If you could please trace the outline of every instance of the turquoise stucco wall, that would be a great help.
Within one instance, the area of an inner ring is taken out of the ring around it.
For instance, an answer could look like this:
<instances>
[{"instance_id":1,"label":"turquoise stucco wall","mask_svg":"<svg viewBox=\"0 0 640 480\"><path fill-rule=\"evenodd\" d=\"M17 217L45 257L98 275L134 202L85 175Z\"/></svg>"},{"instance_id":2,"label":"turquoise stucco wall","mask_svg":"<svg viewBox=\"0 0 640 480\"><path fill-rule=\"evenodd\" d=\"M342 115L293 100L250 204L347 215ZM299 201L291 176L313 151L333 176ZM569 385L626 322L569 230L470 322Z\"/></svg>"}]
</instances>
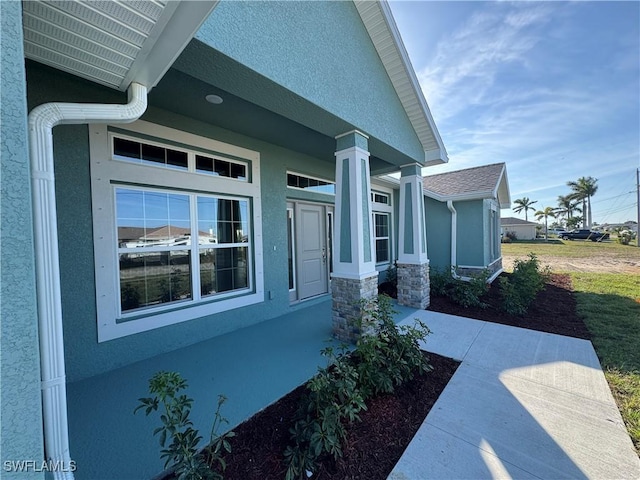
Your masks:
<instances>
[{"instance_id":1,"label":"turquoise stucco wall","mask_svg":"<svg viewBox=\"0 0 640 480\"><path fill-rule=\"evenodd\" d=\"M476 266L484 266L485 256L484 252L485 246L485 217L484 213L483 200L466 201L454 202L454 207L457 212L458 225L457 236L458 245L457 260L457 265Z\"/></svg>"},{"instance_id":2,"label":"turquoise stucco wall","mask_svg":"<svg viewBox=\"0 0 640 480\"><path fill-rule=\"evenodd\" d=\"M0 364L1 404L2 418L0 430L1 447L2 477L26 479L44 478L43 472L5 472L5 461L33 460L40 463L43 458L43 449L39 352L36 310L30 187L26 97L21 24L21 2L1 1L0 6L1 30L1 110L0 119L1 199L2 209L0 233L1 251L1 274L0 317L1 321Z\"/></svg>"},{"instance_id":3,"label":"turquoise stucco wall","mask_svg":"<svg viewBox=\"0 0 640 480\"><path fill-rule=\"evenodd\" d=\"M221 2L201 27L195 38L334 115L412 158L421 161L425 158L423 149L409 121L358 13L352 2L273 1L269 2Z\"/></svg>"},{"instance_id":4,"label":"turquoise stucco wall","mask_svg":"<svg viewBox=\"0 0 640 480\"><path fill-rule=\"evenodd\" d=\"M441 271L448 270L451 265L451 215L445 203L437 201L428 197L424 197L427 238L427 251L431 269Z\"/></svg>"},{"instance_id":5,"label":"turquoise stucco wall","mask_svg":"<svg viewBox=\"0 0 640 480\"><path fill-rule=\"evenodd\" d=\"M61 271L62 300L67 376L70 382L82 379L247 326L291 311L289 304L287 254L286 201L291 192L286 186L286 170L292 170L333 179L333 164L163 110L151 106L142 119L261 152L263 245L266 301L259 304L98 344L97 337L90 184L88 129L85 125L55 127L54 132L54 146ZM30 108L49 99L68 101L125 102L123 95L34 64L28 64ZM268 299L271 290L274 299Z\"/></svg>"}]
</instances>

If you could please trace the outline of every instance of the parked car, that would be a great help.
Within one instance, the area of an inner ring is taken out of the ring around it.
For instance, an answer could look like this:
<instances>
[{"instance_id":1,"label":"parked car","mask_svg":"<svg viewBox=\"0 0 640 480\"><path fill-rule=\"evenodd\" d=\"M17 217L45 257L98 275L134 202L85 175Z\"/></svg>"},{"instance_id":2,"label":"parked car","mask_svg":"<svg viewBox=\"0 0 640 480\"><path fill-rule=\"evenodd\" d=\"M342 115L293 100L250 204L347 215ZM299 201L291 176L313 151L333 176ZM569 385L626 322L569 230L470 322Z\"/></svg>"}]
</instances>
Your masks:
<instances>
[{"instance_id":1,"label":"parked car","mask_svg":"<svg viewBox=\"0 0 640 480\"><path fill-rule=\"evenodd\" d=\"M588 229L578 229L568 232L563 232L558 236L564 240L573 240L577 239L590 240L594 242L599 241L606 240L610 238L609 233L594 232Z\"/></svg>"}]
</instances>

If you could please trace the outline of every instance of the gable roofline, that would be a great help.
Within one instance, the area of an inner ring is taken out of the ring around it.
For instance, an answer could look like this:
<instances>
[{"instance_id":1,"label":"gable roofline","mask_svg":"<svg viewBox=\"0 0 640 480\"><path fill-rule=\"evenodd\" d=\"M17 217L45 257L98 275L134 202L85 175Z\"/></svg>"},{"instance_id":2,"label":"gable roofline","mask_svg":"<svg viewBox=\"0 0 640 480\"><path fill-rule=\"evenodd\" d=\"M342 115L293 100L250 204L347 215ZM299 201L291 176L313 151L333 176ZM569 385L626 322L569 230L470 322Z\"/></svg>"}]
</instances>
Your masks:
<instances>
[{"instance_id":1,"label":"gable roofline","mask_svg":"<svg viewBox=\"0 0 640 480\"><path fill-rule=\"evenodd\" d=\"M536 226L540 224L536 224L538 223L528 221L515 217L504 217L500 219L501 221L501 226L515 226L519 225L524 226Z\"/></svg>"},{"instance_id":2,"label":"gable roofline","mask_svg":"<svg viewBox=\"0 0 640 480\"><path fill-rule=\"evenodd\" d=\"M463 172L472 172L470 171L501 165L501 169L494 184L491 188L478 189L478 190L447 194L440 193L426 187L423 188L424 195L441 202L454 201L476 200L492 198L497 200L501 209L510 207L511 203L505 163L498 163L471 168L432 175L425 177L431 179L442 178Z\"/></svg>"},{"instance_id":3,"label":"gable roofline","mask_svg":"<svg viewBox=\"0 0 640 480\"><path fill-rule=\"evenodd\" d=\"M436 165L448 162L448 155L420 86L387 1L353 0L358 12L407 115L419 140L423 147L425 156L424 166Z\"/></svg>"}]
</instances>

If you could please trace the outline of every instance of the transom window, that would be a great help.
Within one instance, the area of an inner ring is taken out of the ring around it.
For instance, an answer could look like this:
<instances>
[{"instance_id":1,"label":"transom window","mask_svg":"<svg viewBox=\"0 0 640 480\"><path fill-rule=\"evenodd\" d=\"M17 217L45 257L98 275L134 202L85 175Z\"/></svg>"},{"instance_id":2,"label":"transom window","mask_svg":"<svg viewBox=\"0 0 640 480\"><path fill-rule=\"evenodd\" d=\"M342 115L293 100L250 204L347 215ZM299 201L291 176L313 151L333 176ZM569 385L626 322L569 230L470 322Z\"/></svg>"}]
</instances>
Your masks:
<instances>
[{"instance_id":1,"label":"transom window","mask_svg":"<svg viewBox=\"0 0 640 480\"><path fill-rule=\"evenodd\" d=\"M319 193L331 194L335 195L335 183L329 181L301 175L293 173L287 173L287 187L296 188Z\"/></svg>"},{"instance_id":2,"label":"transom window","mask_svg":"<svg viewBox=\"0 0 640 480\"><path fill-rule=\"evenodd\" d=\"M178 148L170 147L146 141L144 142L123 136L113 134L112 139L113 158L116 160L183 171L193 171L202 174L225 177L239 180L247 181L247 164L242 162L227 159L210 155L201 154Z\"/></svg>"},{"instance_id":3,"label":"transom window","mask_svg":"<svg viewBox=\"0 0 640 480\"><path fill-rule=\"evenodd\" d=\"M214 314L264 301L264 283L262 261L261 233L260 156L258 152L138 120L124 130L103 125L90 125L92 212L97 298L98 341L101 342L197 318L212 318Z\"/></svg>"},{"instance_id":4,"label":"transom window","mask_svg":"<svg viewBox=\"0 0 640 480\"><path fill-rule=\"evenodd\" d=\"M390 198L388 194L376 192L371 192L371 198L372 202L386 205L390 205Z\"/></svg>"}]
</instances>

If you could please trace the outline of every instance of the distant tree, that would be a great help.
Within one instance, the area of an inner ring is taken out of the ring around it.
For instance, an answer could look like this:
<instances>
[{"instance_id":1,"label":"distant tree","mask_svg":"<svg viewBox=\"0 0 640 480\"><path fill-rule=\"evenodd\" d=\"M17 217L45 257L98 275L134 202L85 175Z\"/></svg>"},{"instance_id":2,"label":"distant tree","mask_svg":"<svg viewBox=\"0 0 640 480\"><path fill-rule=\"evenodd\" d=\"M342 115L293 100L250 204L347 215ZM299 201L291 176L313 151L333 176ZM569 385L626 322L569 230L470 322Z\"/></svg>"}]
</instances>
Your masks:
<instances>
[{"instance_id":1,"label":"distant tree","mask_svg":"<svg viewBox=\"0 0 640 480\"><path fill-rule=\"evenodd\" d=\"M583 216L576 216L567 220L566 224L566 228L569 229L574 229L578 227L579 227L583 220Z\"/></svg>"},{"instance_id":2,"label":"distant tree","mask_svg":"<svg viewBox=\"0 0 640 480\"><path fill-rule=\"evenodd\" d=\"M527 214L528 210L535 211L535 208L531 206L538 201L532 201L527 197L522 197L524 198L514 200L514 204L517 206L512 209L516 213L521 213L524 209L525 216L525 220L528 221L528 216Z\"/></svg>"},{"instance_id":3,"label":"distant tree","mask_svg":"<svg viewBox=\"0 0 640 480\"><path fill-rule=\"evenodd\" d=\"M576 181L571 181L566 184L574 191L569 196L574 200L582 202L583 224L583 228L590 228L592 223L591 197L594 196L598 189L597 183L597 179L590 177L581 177Z\"/></svg>"},{"instance_id":4,"label":"distant tree","mask_svg":"<svg viewBox=\"0 0 640 480\"><path fill-rule=\"evenodd\" d=\"M555 209L557 215L560 217L564 216L567 223L573 216L574 212L582 212L582 209L578 206L580 201L573 200L571 195L559 195L557 199L558 204L558 208Z\"/></svg>"},{"instance_id":5,"label":"distant tree","mask_svg":"<svg viewBox=\"0 0 640 480\"><path fill-rule=\"evenodd\" d=\"M545 241L549 240L548 239L548 217L555 218L555 209L552 207L546 207L542 210L535 211L535 215L538 220L544 217L545 229Z\"/></svg>"}]
</instances>

